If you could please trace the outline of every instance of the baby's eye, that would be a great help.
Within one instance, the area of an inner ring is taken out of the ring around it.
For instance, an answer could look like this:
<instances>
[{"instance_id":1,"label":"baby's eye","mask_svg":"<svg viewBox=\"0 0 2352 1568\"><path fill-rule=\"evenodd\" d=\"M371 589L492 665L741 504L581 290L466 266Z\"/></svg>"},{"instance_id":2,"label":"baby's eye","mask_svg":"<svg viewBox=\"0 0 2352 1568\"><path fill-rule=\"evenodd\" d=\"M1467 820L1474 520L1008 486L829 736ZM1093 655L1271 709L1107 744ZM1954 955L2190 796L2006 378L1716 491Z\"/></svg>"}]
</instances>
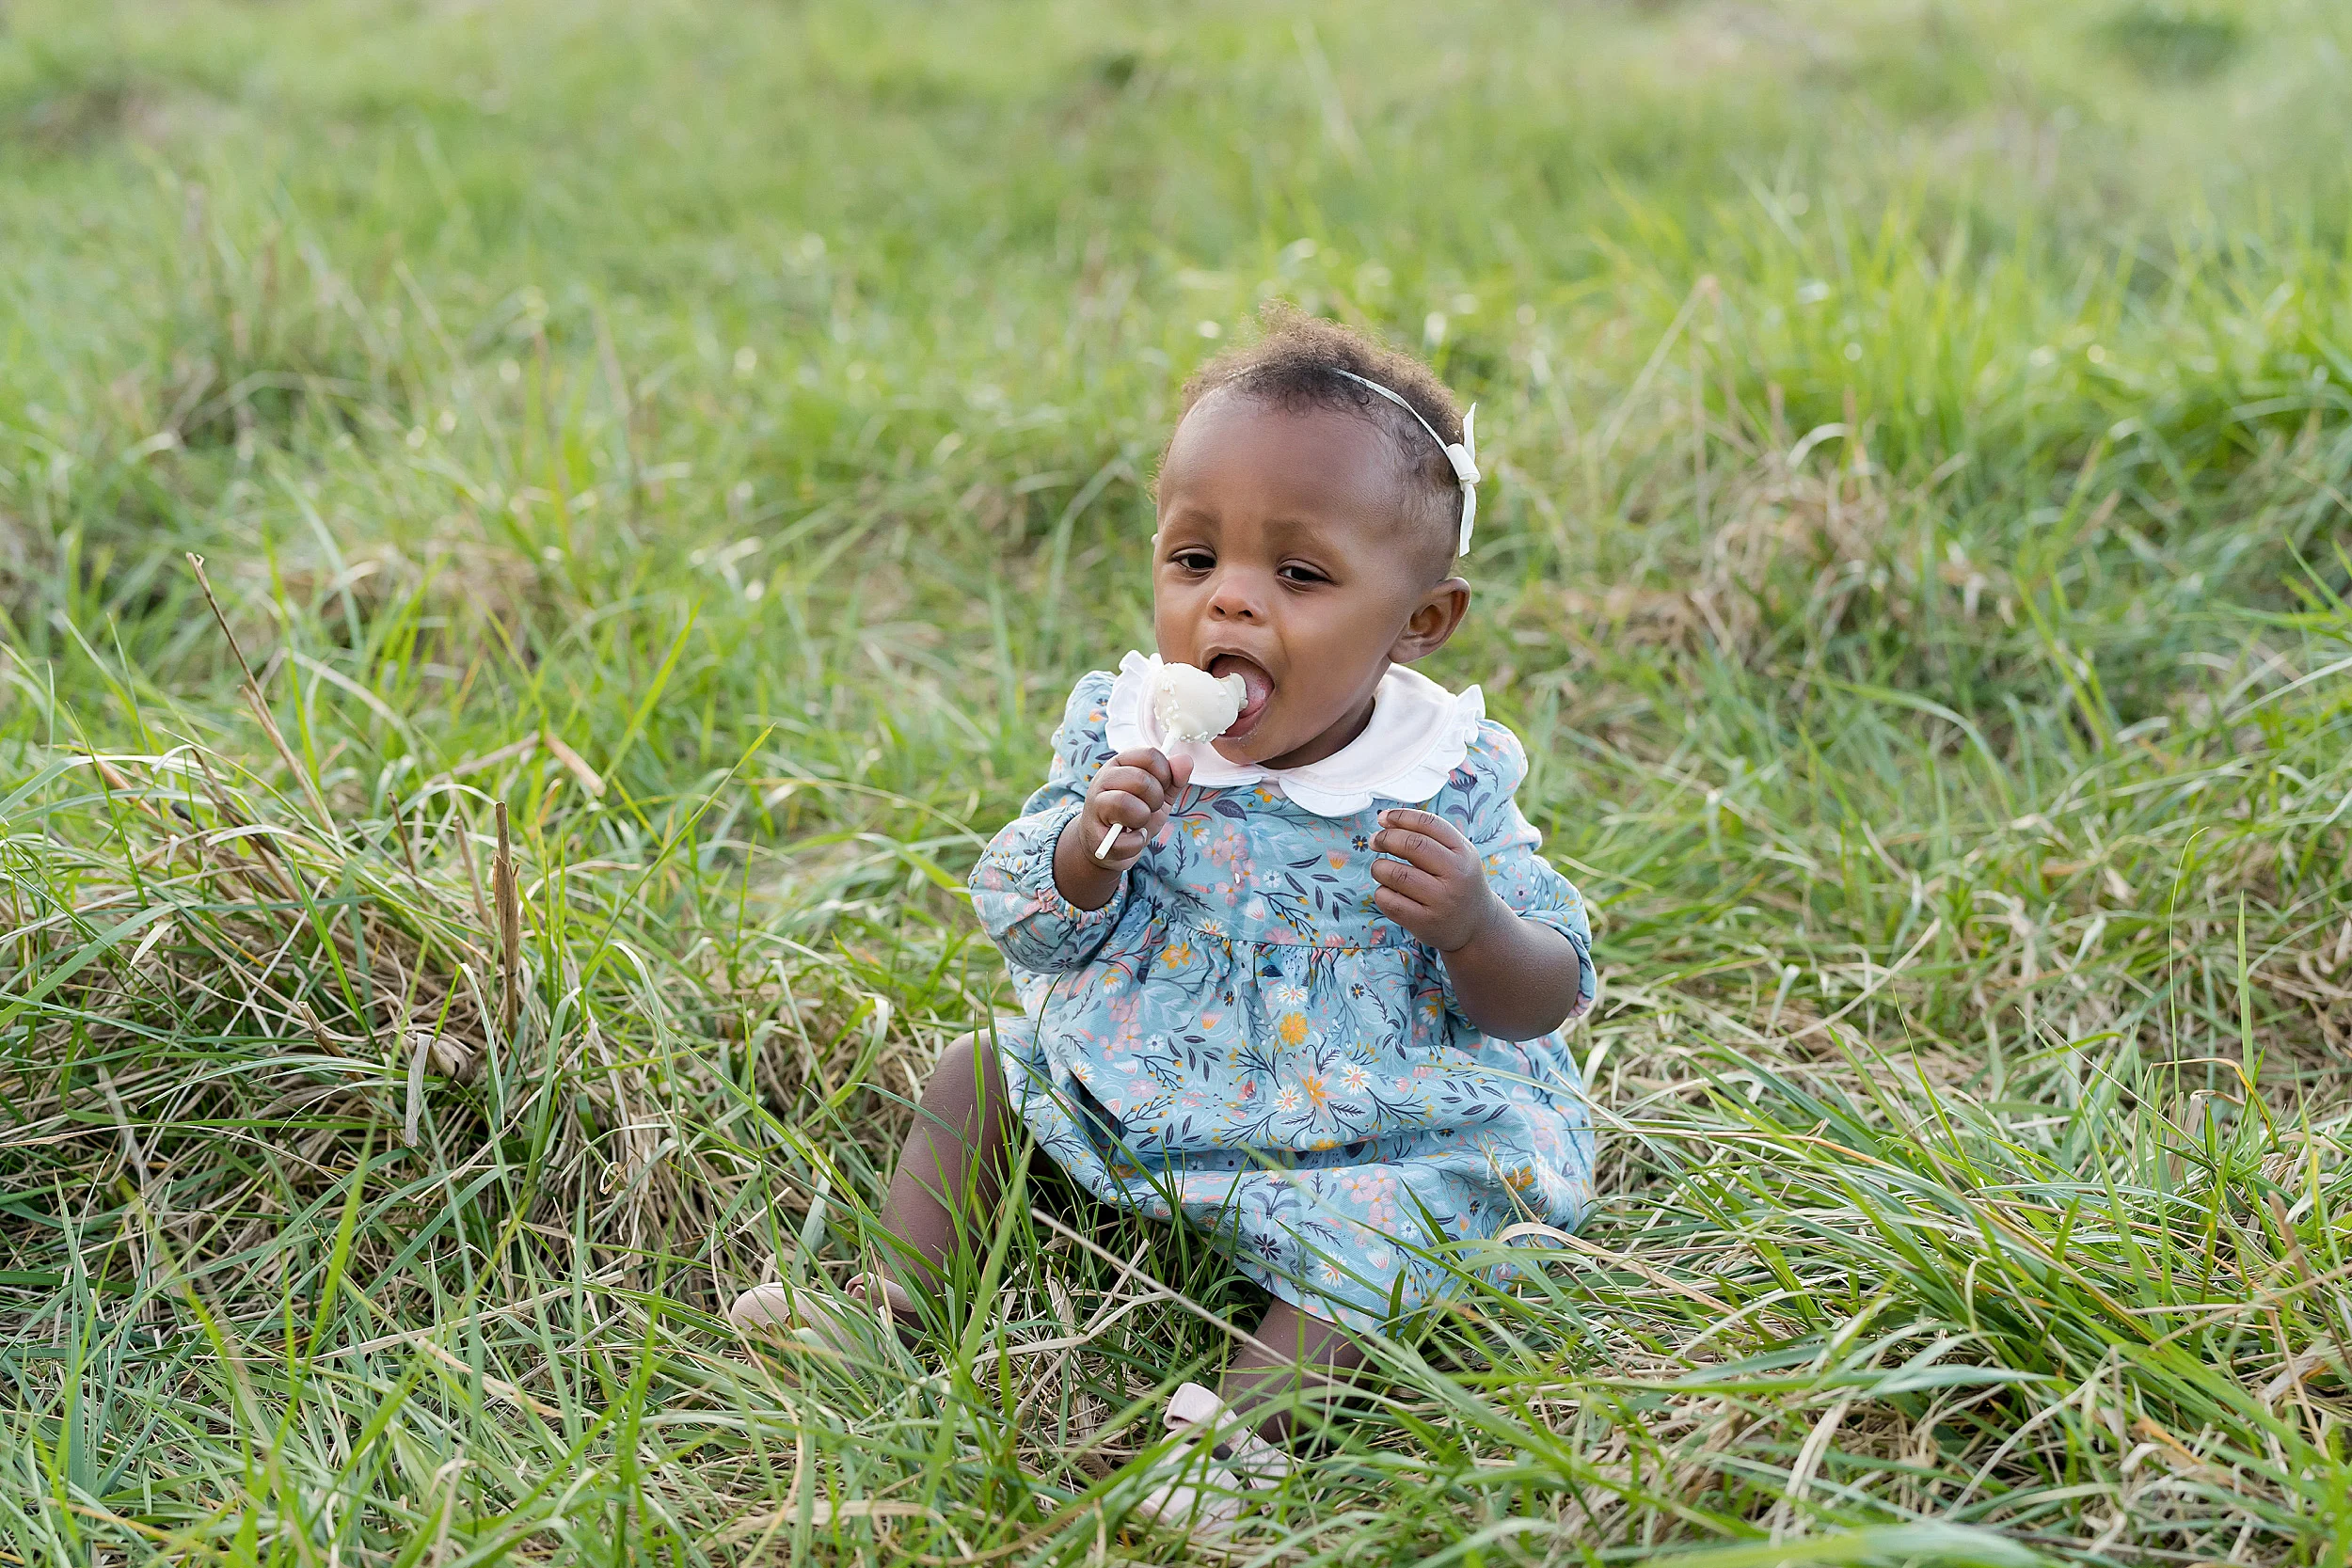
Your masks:
<instances>
[{"instance_id":1,"label":"baby's eye","mask_svg":"<svg viewBox=\"0 0 2352 1568\"><path fill-rule=\"evenodd\" d=\"M1203 573L1213 568L1215 562L1214 557L1204 550L1193 549L1184 549L1176 552L1169 558L1172 563L1188 572Z\"/></svg>"},{"instance_id":2,"label":"baby's eye","mask_svg":"<svg viewBox=\"0 0 2352 1568\"><path fill-rule=\"evenodd\" d=\"M1278 576L1283 580L1299 584L1317 583L1328 580L1324 574L1312 567L1298 563L1287 563L1279 569Z\"/></svg>"}]
</instances>

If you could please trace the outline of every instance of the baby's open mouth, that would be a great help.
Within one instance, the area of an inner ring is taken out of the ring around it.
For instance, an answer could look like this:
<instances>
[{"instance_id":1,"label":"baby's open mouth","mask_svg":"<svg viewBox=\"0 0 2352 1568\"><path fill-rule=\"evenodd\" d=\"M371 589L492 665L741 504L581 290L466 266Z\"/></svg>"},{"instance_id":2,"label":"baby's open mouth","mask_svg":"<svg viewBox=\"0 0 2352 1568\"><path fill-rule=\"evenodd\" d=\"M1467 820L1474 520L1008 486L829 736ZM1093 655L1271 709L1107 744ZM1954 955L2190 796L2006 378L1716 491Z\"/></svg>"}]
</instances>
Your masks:
<instances>
[{"instance_id":1,"label":"baby's open mouth","mask_svg":"<svg viewBox=\"0 0 2352 1568\"><path fill-rule=\"evenodd\" d=\"M1241 675L1246 689L1244 702L1234 721L1219 738L1227 740L1242 740L1252 732L1268 707L1274 688L1272 678L1260 665L1243 656L1225 653L1214 658L1205 666L1209 673L1220 678L1233 674Z\"/></svg>"}]
</instances>

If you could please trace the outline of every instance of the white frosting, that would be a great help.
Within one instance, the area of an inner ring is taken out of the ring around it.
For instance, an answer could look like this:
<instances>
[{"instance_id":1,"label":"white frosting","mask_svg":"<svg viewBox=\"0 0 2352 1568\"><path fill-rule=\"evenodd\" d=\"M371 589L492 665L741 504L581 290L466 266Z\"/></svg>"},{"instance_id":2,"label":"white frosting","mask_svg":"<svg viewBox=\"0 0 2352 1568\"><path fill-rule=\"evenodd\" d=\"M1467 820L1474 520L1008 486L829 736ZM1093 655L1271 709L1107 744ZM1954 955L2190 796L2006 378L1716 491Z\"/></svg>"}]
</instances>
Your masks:
<instances>
[{"instance_id":1,"label":"white frosting","mask_svg":"<svg viewBox=\"0 0 2352 1568\"><path fill-rule=\"evenodd\" d=\"M1163 721L1152 699L1164 663L1155 657L1131 651L1121 662L1107 703L1106 739L1115 752L1145 745L1193 757L1192 784L1210 790L1270 784L1306 811L1335 819L1368 810L1375 799L1414 805L1435 796L1464 759L1485 716L1482 691L1474 686L1456 695L1406 666L1392 666L1375 691L1374 711L1363 732L1346 747L1321 761L1287 770L1231 761L1206 743L1180 739Z\"/></svg>"},{"instance_id":2,"label":"white frosting","mask_svg":"<svg viewBox=\"0 0 2352 1568\"><path fill-rule=\"evenodd\" d=\"M1247 699L1247 684L1239 673L1219 678L1186 663L1161 663L1152 684L1152 710L1163 731L1172 739L1195 743L1213 740L1232 725Z\"/></svg>"}]
</instances>

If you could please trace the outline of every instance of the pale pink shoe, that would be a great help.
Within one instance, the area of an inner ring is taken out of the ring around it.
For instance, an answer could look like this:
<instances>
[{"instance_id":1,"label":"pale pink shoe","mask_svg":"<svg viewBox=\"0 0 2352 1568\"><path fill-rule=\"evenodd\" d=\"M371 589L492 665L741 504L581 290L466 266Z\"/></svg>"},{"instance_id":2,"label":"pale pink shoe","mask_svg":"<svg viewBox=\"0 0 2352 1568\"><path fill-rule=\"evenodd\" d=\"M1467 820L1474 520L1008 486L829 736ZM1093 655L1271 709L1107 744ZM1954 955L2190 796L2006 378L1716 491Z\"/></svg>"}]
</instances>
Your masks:
<instances>
[{"instance_id":1,"label":"pale pink shoe","mask_svg":"<svg viewBox=\"0 0 2352 1568\"><path fill-rule=\"evenodd\" d=\"M728 1322L747 1338L775 1341L791 1340L845 1354L870 1354L886 1342L885 1334L903 1343L916 1309L912 1298L898 1284L876 1273L852 1276L838 1298L820 1293L814 1286L759 1285L739 1295L727 1309Z\"/></svg>"},{"instance_id":2,"label":"pale pink shoe","mask_svg":"<svg viewBox=\"0 0 2352 1568\"><path fill-rule=\"evenodd\" d=\"M1150 1473L1157 1483L1134 1510L1139 1517L1180 1531L1220 1535L1230 1529L1250 1500L1247 1493L1275 1488L1290 1469L1290 1457L1249 1428L1210 1388L1185 1382L1169 1397L1164 1421L1169 1432L1186 1434Z\"/></svg>"}]
</instances>

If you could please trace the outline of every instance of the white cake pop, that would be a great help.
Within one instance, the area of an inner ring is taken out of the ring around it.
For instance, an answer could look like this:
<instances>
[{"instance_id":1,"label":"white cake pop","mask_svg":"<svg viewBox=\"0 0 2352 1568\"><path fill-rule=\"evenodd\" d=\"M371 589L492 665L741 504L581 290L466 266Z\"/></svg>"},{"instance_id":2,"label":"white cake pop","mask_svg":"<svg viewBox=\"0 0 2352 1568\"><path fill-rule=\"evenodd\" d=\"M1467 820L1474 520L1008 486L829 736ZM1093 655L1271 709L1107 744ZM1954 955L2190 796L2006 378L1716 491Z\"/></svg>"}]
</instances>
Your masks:
<instances>
[{"instance_id":1,"label":"white cake pop","mask_svg":"<svg viewBox=\"0 0 2352 1568\"><path fill-rule=\"evenodd\" d=\"M1247 683L1239 673L1218 677L1184 663L1162 664L1152 689L1153 710L1169 739L1196 743L1211 741L1232 726L1247 700Z\"/></svg>"}]
</instances>

